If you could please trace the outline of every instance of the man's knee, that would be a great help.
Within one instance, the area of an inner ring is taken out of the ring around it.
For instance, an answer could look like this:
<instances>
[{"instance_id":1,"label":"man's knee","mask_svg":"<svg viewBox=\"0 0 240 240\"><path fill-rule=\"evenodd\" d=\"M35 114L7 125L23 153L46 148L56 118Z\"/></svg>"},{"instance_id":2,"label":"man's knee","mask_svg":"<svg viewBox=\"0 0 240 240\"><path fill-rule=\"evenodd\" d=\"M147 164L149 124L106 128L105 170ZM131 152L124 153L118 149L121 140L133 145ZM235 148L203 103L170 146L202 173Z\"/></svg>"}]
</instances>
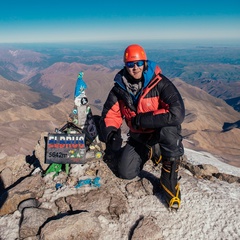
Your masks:
<instances>
[{"instance_id":1,"label":"man's knee","mask_svg":"<svg viewBox=\"0 0 240 240\"><path fill-rule=\"evenodd\" d=\"M175 141L177 139L181 139L181 127L179 126L169 126L161 128L160 133L160 139L164 139L164 141L171 142Z\"/></svg>"},{"instance_id":2,"label":"man's knee","mask_svg":"<svg viewBox=\"0 0 240 240\"><path fill-rule=\"evenodd\" d=\"M118 173L120 178L127 179L131 179L135 178L139 174L142 167L142 160L140 155L136 152L136 148L133 146L127 143L123 149L118 161Z\"/></svg>"},{"instance_id":3,"label":"man's knee","mask_svg":"<svg viewBox=\"0 0 240 240\"><path fill-rule=\"evenodd\" d=\"M130 165L126 166L125 164L121 164L121 161L118 166L118 171L119 177L123 179L127 179L130 180L134 178L138 175L140 171L139 172L138 166L134 165L135 166L128 166Z\"/></svg>"},{"instance_id":4,"label":"man's knee","mask_svg":"<svg viewBox=\"0 0 240 240\"><path fill-rule=\"evenodd\" d=\"M136 174L132 172L125 172L127 171L123 172L119 171L119 176L120 178L130 180L135 178L138 174Z\"/></svg>"}]
</instances>

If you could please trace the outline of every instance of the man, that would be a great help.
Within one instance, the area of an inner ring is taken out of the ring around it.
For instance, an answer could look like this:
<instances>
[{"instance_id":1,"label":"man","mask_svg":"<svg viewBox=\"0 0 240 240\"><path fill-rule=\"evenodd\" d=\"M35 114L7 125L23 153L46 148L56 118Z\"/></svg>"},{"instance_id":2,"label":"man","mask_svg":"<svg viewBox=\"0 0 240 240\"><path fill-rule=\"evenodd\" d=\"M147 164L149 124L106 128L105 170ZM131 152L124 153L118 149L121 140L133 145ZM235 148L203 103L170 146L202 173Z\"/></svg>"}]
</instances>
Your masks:
<instances>
[{"instance_id":1,"label":"man","mask_svg":"<svg viewBox=\"0 0 240 240\"><path fill-rule=\"evenodd\" d=\"M157 162L162 161L162 169L160 181L166 200L170 208L179 208L181 199L178 178L178 169L181 157L184 153L181 134L181 124L184 120L185 112L184 104L181 96L176 88L171 81L162 74L160 69L155 62L148 60L144 49L140 45L134 44L127 47L125 50L123 59L125 64L124 68L115 76L114 81L115 83L108 96L103 108L100 124L101 133L103 139L106 143L107 149L111 149L118 157L118 171L119 177L126 179L132 179L138 175L142 169L146 161L152 157L148 154L154 152L157 148L158 152ZM129 129L129 138L125 146L121 149L122 140L121 135L121 126L124 118Z\"/></svg>"}]
</instances>

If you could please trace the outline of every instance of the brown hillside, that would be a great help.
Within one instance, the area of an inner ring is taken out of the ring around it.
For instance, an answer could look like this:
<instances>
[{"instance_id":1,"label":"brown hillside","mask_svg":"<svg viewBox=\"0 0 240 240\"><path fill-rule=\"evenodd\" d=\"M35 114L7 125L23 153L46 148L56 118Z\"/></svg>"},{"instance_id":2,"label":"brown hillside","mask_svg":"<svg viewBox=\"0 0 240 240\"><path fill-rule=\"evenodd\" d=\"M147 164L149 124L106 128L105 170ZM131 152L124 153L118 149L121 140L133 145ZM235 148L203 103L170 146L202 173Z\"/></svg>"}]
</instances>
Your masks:
<instances>
[{"instance_id":1,"label":"brown hillside","mask_svg":"<svg viewBox=\"0 0 240 240\"><path fill-rule=\"evenodd\" d=\"M0 111L2 111L8 109L12 107L23 106L28 106L32 107L35 102L38 102L39 98L40 98L38 93L31 91L30 87L20 83L6 80L6 79L1 76L0 77Z\"/></svg>"},{"instance_id":2,"label":"brown hillside","mask_svg":"<svg viewBox=\"0 0 240 240\"><path fill-rule=\"evenodd\" d=\"M98 99L103 99L106 94L109 90L112 85L113 81L112 80L117 71L113 72L107 68L101 65L88 65L76 63L66 63L60 62L62 63L56 63L41 72L42 74L41 79L40 77L39 83L43 86L51 90L52 90L53 94L62 98L68 97L73 98L76 81L79 71L84 71L84 79L88 87L87 92L91 97L94 96L93 100Z\"/></svg>"},{"instance_id":3,"label":"brown hillside","mask_svg":"<svg viewBox=\"0 0 240 240\"><path fill-rule=\"evenodd\" d=\"M186 109L186 116L183 125L183 133L185 137L184 143L186 147L188 147L199 150L207 151L222 157L223 160L236 166L240 166L240 129L233 129L227 132L222 132L222 127L225 122L233 123L240 119L240 113L236 111L222 100L214 97L208 94L204 91L196 87L189 85L178 79L174 79L173 82L177 86L183 97Z\"/></svg>"},{"instance_id":4,"label":"brown hillside","mask_svg":"<svg viewBox=\"0 0 240 240\"><path fill-rule=\"evenodd\" d=\"M20 154L31 155L34 148L40 136L41 132L54 132L55 128L59 128L67 121L67 117L73 105L72 101L70 99L66 99L59 103L59 104L40 110L36 110L27 106L14 107L7 110L1 112L0 123L0 145L1 153L3 156L7 155L11 156L19 153Z\"/></svg>"}]
</instances>

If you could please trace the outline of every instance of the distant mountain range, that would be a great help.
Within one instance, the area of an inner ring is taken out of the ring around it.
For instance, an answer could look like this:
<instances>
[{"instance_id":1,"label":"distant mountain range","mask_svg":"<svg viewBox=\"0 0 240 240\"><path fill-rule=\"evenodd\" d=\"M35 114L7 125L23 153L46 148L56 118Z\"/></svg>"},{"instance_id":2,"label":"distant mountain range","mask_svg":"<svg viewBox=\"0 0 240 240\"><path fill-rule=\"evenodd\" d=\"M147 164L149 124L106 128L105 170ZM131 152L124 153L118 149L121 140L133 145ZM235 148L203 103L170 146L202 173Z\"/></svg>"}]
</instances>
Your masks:
<instances>
[{"instance_id":1,"label":"distant mountain range","mask_svg":"<svg viewBox=\"0 0 240 240\"><path fill-rule=\"evenodd\" d=\"M53 74L57 74L58 69L54 66L58 63L59 71L63 73L56 77L65 79L67 81L76 77L70 73L64 71L64 64L70 63L73 68L75 63L76 71L82 70L81 68L77 69L80 65L84 69L92 65L99 65L99 68L107 68L109 72L118 70L123 66L122 57L122 49L107 47L95 47L72 45L68 45L60 46L56 44L51 46L45 45L14 45L10 46L0 45L0 75L9 80L21 82L31 86L36 91L41 92L41 94L51 94L52 86L47 86L45 77L50 77L50 71L53 70ZM240 48L234 47L214 47L202 48L196 45L196 47L177 49L153 49L150 47L146 48L149 58L159 64L164 74L170 78L180 78L184 81L200 88L204 90L213 96L224 100L236 110L239 111L240 107L239 103L240 75L240 62L239 58L240 52ZM95 76L90 76L101 81L97 73ZM62 89L62 93L58 92L57 96L61 95L66 90ZM59 99L50 99L56 103ZM65 94L64 97L69 97Z\"/></svg>"},{"instance_id":2,"label":"distant mountain range","mask_svg":"<svg viewBox=\"0 0 240 240\"><path fill-rule=\"evenodd\" d=\"M89 53L89 57L84 61L93 61L100 62L104 59L103 64L96 63L90 65L82 62L87 53L72 50L56 49L52 52L48 53L45 52L41 53L28 50L14 51L0 49L0 93L0 109L1 113L0 122L0 146L3 150L0 155L10 155L18 153L30 154L39 138L41 132L50 132L64 124L73 107L73 94L77 76L80 71L84 71L84 79L88 86L86 91L94 114L99 115L108 93L113 84L113 78L122 66L121 57L117 54L113 57L108 50L105 54L106 58L102 55L105 51L99 51L95 54ZM239 96L239 81L231 81L227 84L224 79L220 81L214 80L205 81L195 79L196 87L187 83L178 77L171 77L171 79L178 88L182 95L186 106L186 116L183 126L184 145L195 150L202 151L207 151L222 157L222 160L236 166L240 166L240 130L237 124L240 118L240 113L236 111L221 98L225 95L220 93L226 91L229 96ZM212 92L219 94L218 98L207 93L206 89L210 89L210 85ZM179 64L177 59L173 62L173 67L176 71L177 67L174 64ZM238 101L234 101L234 105L238 106ZM59 52L59 58L57 58L56 52ZM232 75L234 79L237 71ZM167 57L163 55L163 60ZM235 68L233 66L228 69Z\"/></svg>"}]
</instances>

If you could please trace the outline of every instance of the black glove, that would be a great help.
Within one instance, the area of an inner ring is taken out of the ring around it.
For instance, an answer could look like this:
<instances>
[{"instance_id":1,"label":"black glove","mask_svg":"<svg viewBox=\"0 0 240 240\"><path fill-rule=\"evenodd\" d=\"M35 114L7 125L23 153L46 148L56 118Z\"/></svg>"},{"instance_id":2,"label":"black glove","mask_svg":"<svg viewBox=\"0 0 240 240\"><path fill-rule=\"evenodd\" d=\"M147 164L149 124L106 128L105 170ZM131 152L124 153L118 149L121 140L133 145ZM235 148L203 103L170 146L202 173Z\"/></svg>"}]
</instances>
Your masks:
<instances>
[{"instance_id":1,"label":"black glove","mask_svg":"<svg viewBox=\"0 0 240 240\"><path fill-rule=\"evenodd\" d=\"M114 152L116 152L120 150L121 148L122 142L121 133L117 132L113 132L111 133L110 134L108 138L107 144L107 148L108 147Z\"/></svg>"},{"instance_id":2,"label":"black glove","mask_svg":"<svg viewBox=\"0 0 240 240\"><path fill-rule=\"evenodd\" d=\"M142 115L139 114L137 115L131 119L131 123L133 128L135 129L139 129L140 127L140 116Z\"/></svg>"}]
</instances>

